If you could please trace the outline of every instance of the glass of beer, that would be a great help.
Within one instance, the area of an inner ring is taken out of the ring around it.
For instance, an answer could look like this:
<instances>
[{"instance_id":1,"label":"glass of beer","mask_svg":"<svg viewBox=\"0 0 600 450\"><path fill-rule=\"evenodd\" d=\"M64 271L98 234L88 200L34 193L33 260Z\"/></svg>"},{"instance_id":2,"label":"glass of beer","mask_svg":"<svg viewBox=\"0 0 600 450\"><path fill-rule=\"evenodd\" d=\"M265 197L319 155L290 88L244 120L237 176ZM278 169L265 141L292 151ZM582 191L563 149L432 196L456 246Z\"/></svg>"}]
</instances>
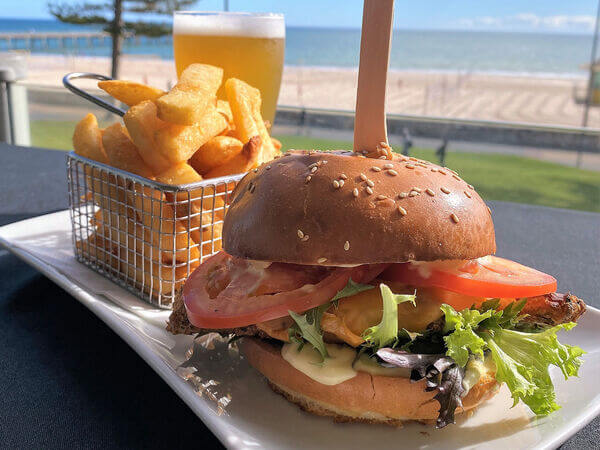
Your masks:
<instances>
[{"instance_id":1,"label":"glass of beer","mask_svg":"<svg viewBox=\"0 0 600 450\"><path fill-rule=\"evenodd\" d=\"M218 66L224 68L224 80L231 77L238 78L259 89L262 96L262 114L264 119L273 122L278 98L283 68L285 40L285 27L283 15L268 13L264 14L220 12L175 12L174 17L173 35L174 55L178 77L189 64L202 63ZM224 88L222 86L217 96L225 98Z\"/></svg>"}]
</instances>

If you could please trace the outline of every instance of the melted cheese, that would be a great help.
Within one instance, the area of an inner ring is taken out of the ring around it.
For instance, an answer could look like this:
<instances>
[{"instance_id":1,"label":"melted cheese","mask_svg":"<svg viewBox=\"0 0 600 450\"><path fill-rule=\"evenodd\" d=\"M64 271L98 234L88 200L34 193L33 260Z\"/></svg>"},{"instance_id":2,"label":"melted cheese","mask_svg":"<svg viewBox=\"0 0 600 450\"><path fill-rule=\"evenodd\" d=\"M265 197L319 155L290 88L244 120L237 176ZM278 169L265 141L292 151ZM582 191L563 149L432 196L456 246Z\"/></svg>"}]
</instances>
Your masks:
<instances>
[{"instance_id":1,"label":"melted cheese","mask_svg":"<svg viewBox=\"0 0 600 450\"><path fill-rule=\"evenodd\" d=\"M398 367L394 368L389 368L378 364L376 360L363 353L354 363L354 369L361 372L365 372L375 376L398 377L409 378L411 373L411 369L402 368Z\"/></svg>"},{"instance_id":2,"label":"melted cheese","mask_svg":"<svg viewBox=\"0 0 600 450\"><path fill-rule=\"evenodd\" d=\"M304 345L299 352L297 344L284 344L281 351L282 357L292 366L312 379L324 385L334 385L339 384L356 376L357 372L353 367L353 363L356 356L356 351L352 348L345 345L329 344L325 344L330 357L325 359L322 363L319 353L310 345Z\"/></svg>"}]
</instances>

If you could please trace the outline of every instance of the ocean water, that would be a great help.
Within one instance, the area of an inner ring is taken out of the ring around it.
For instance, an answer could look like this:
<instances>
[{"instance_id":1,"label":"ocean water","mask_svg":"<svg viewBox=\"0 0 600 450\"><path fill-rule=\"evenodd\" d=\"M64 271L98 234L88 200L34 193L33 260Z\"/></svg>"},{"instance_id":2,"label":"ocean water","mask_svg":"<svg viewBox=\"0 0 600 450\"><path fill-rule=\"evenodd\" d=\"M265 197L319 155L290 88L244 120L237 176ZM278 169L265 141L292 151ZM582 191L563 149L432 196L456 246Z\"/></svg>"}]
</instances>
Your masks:
<instances>
[{"instance_id":1,"label":"ocean water","mask_svg":"<svg viewBox=\"0 0 600 450\"><path fill-rule=\"evenodd\" d=\"M585 76L585 71L580 67L589 60L592 35L489 32L415 30L394 30L391 57L391 69L397 70L485 72L541 75L551 74L561 76ZM360 42L360 30L351 29L296 28L287 27L285 64L292 65L353 68L357 66ZM0 32L88 31L99 30L99 28L69 25L49 20L0 19ZM149 55L171 60L173 56L171 36L155 39L144 38L126 41L123 51L128 54ZM60 48L57 42L51 42L49 48L34 47L33 53L62 53L92 56L110 56L110 45L108 41L104 44L89 46L82 42L74 47ZM0 41L0 51L5 50L5 44Z\"/></svg>"}]
</instances>

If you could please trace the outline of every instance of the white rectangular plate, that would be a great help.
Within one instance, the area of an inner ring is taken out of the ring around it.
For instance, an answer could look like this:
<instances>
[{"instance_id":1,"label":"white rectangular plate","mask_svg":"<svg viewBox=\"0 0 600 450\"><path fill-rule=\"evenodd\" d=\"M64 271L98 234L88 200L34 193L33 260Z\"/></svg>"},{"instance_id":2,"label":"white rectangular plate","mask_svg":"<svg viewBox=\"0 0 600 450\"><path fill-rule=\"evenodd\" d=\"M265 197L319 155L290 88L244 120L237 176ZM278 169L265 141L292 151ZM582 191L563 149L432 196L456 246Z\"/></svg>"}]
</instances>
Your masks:
<instances>
[{"instance_id":1,"label":"white rectangular plate","mask_svg":"<svg viewBox=\"0 0 600 450\"><path fill-rule=\"evenodd\" d=\"M228 448L339 448L390 448L394 447L450 449L459 448L555 448L600 414L600 392L597 388L597 375L600 371L600 311L591 307L574 331L562 336L563 341L583 347L587 352L579 378L565 382L557 371L553 371L558 403L562 405L562 409L548 417L536 418L521 404L511 409L511 399L505 388L491 401L480 407L468 421L439 430L411 423L400 429L384 426L353 424L335 424L328 419L308 415L269 390L262 377L247 365L235 350L217 342L213 349L205 340L194 341L189 337L171 335L163 328L169 312L154 308L76 261L73 255L68 211L64 211L0 227L0 244L46 275L92 311L128 343L166 382Z\"/></svg>"}]
</instances>

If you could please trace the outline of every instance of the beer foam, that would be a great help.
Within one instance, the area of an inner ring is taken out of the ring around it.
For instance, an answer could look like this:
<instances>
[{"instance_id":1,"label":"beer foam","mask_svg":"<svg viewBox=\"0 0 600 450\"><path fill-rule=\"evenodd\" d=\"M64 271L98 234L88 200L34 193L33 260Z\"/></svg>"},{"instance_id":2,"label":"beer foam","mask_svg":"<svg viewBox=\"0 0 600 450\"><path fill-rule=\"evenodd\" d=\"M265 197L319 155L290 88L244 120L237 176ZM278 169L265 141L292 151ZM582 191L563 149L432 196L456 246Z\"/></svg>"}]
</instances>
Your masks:
<instances>
[{"instance_id":1,"label":"beer foam","mask_svg":"<svg viewBox=\"0 0 600 450\"><path fill-rule=\"evenodd\" d=\"M285 23L282 15L274 14L226 13L190 13L182 12L175 14L173 29L174 34L189 34L215 36L215 35L224 36L252 37L257 38L285 38Z\"/></svg>"}]
</instances>

